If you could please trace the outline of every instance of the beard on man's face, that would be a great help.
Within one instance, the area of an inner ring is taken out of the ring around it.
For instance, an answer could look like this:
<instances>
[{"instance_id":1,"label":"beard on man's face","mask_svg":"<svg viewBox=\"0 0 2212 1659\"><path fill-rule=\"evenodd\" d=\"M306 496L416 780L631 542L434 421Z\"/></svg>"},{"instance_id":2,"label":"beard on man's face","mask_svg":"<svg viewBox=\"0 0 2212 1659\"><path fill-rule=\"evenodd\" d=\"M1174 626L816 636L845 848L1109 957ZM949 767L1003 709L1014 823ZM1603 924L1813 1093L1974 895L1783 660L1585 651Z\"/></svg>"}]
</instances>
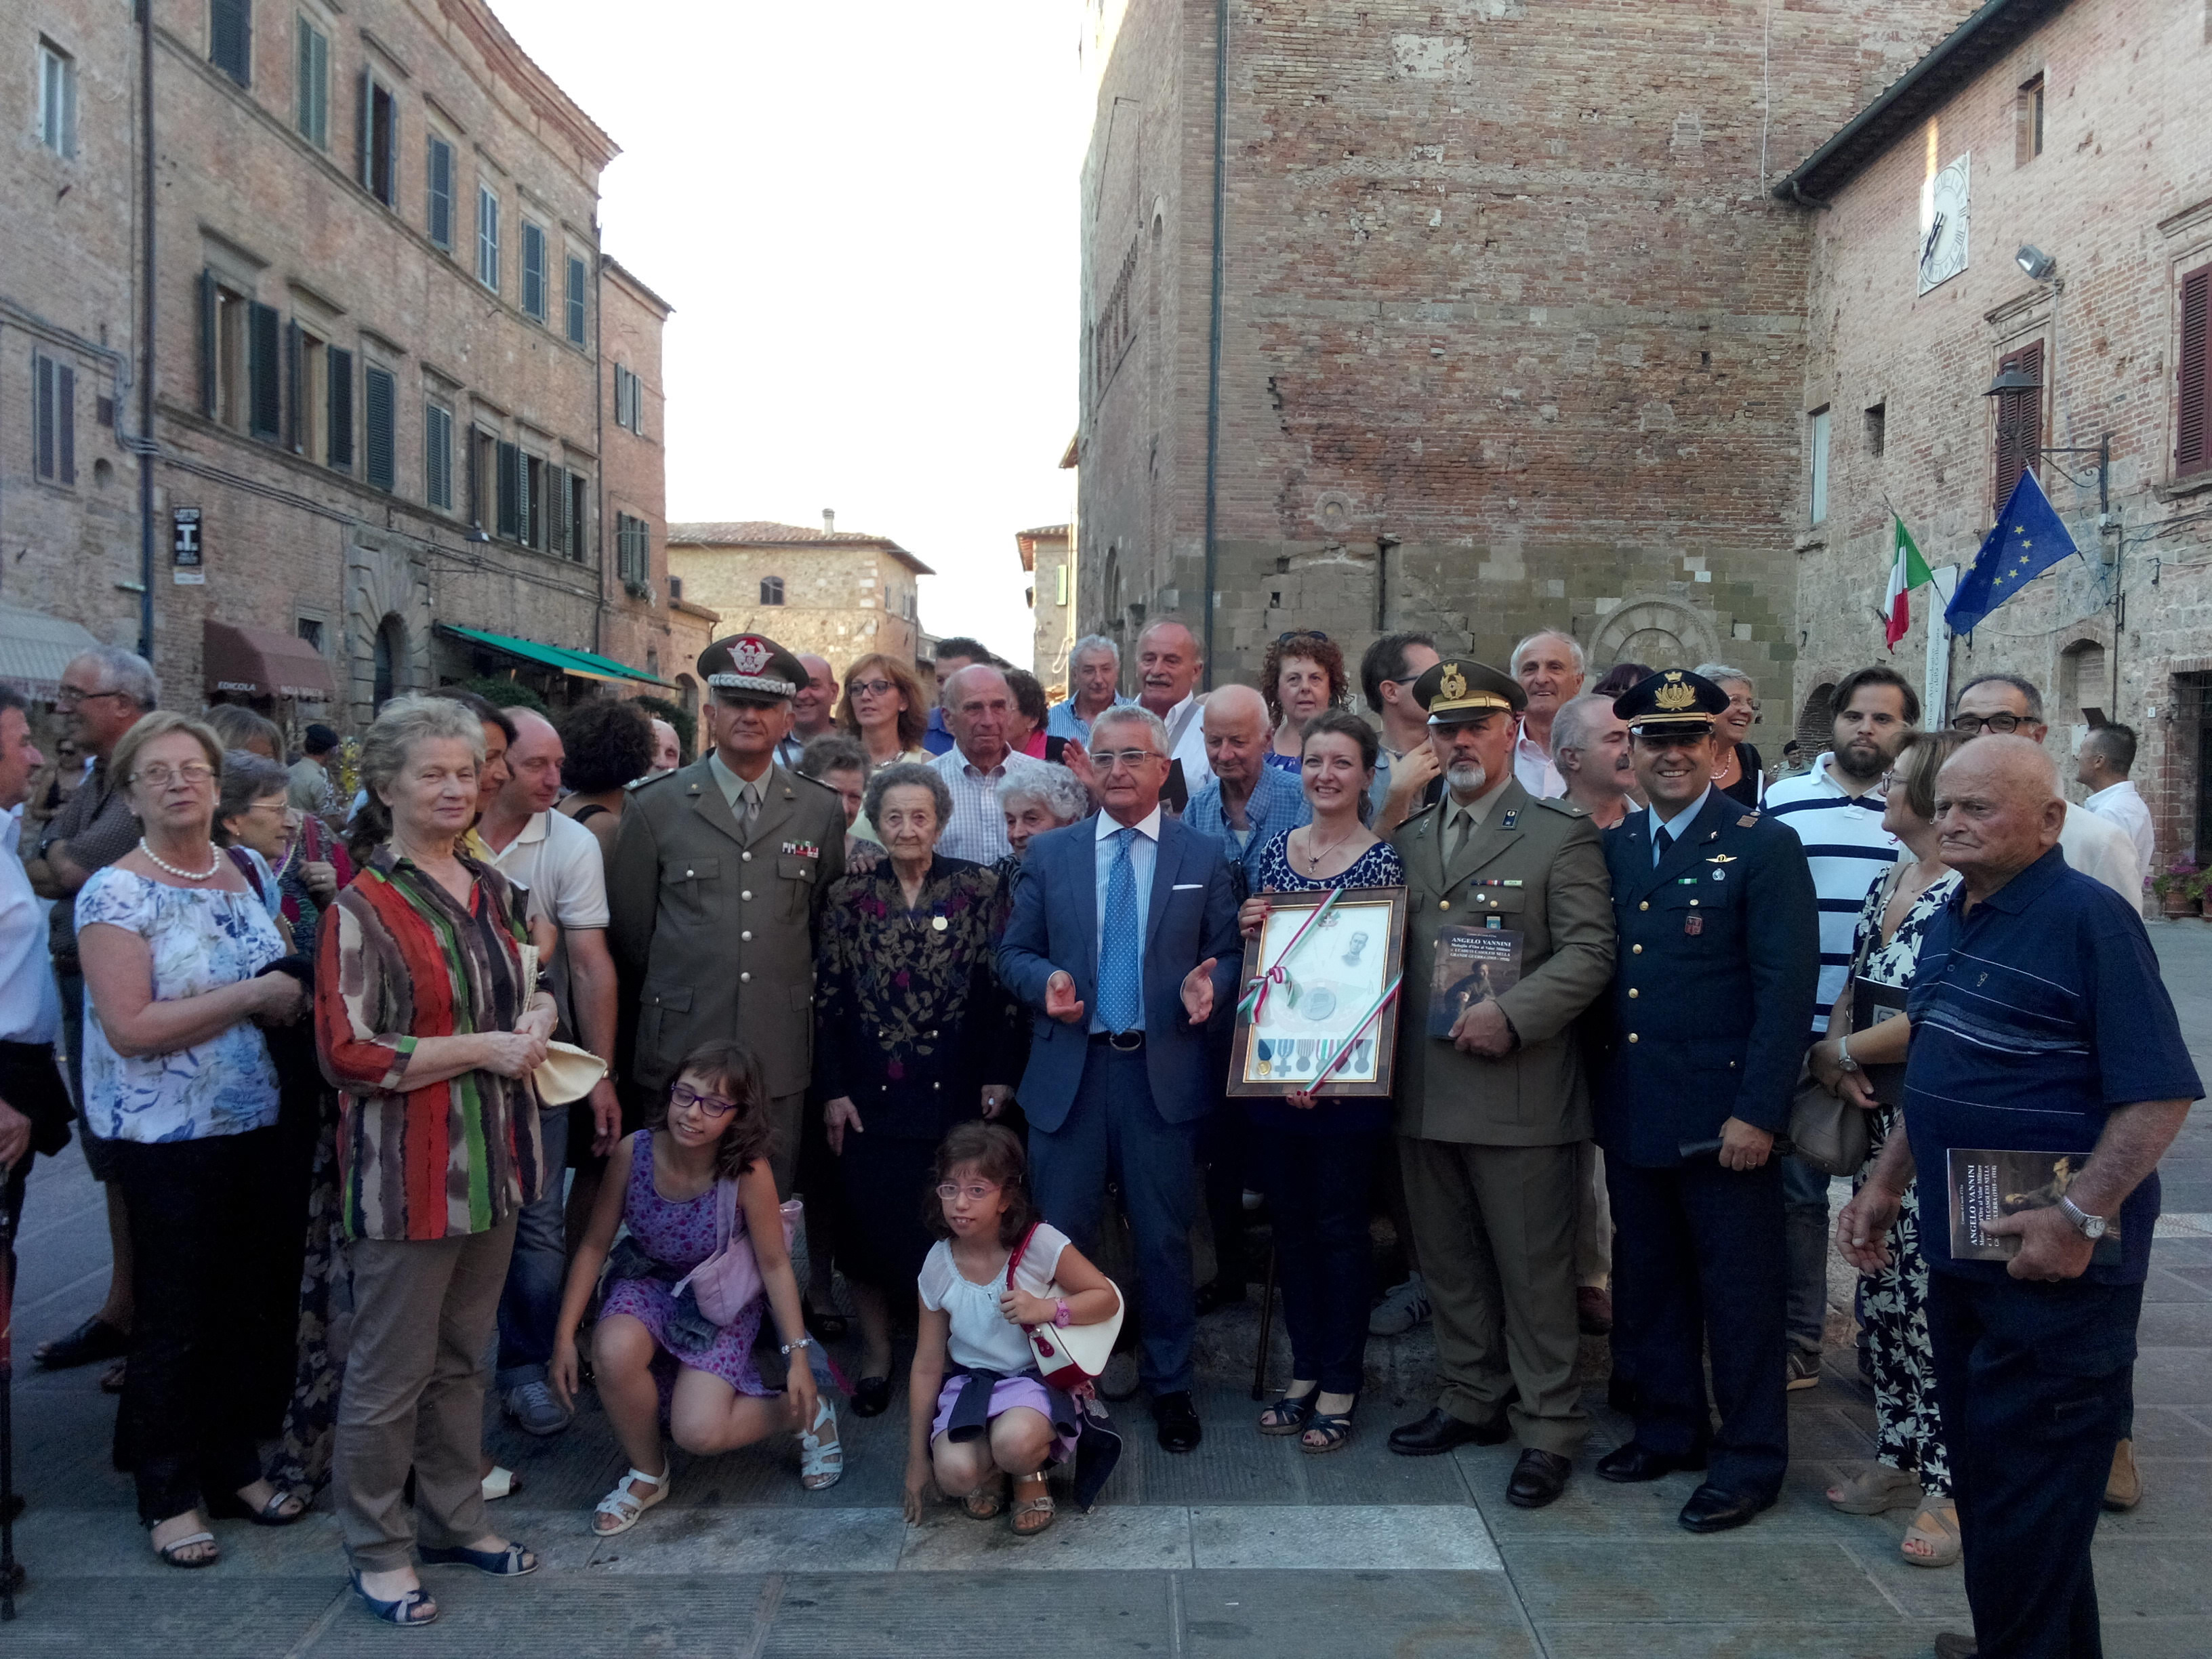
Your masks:
<instances>
[{"instance_id":1,"label":"beard on man's face","mask_svg":"<svg viewBox=\"0 0 2212 1659\"><path fill-rule=\"evenodd\" d=\"M1480 794L1488 781L1487 770L1478 761L1455 764L1447 769L1445 775L1448 786L1455 793L1470 797Z\"/></svg>"}]
</instances>

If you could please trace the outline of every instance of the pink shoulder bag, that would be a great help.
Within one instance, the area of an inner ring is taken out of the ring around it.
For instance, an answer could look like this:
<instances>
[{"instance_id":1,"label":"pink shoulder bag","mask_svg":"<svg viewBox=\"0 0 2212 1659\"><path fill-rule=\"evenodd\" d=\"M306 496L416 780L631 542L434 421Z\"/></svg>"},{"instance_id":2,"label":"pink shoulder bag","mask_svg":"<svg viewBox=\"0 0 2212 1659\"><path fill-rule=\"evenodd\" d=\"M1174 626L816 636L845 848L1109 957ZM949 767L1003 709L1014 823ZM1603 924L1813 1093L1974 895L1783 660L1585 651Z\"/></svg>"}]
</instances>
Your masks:
<instances>
[{"instance_id":1,"label":"pink shoulder bag","mask_svg":"<svg viewBox=\"0 0 2212 1659\"><path fill-rule=\"evenodd\" d=\"M673 1294L679 1297L687 1286L695 1291L702 1316L717 1327L731 1324L765 1290L750 1237L738 1233L736 1224L738 1182L724 1178L716 1183L718 1249L674 1286ZM800 1200L793 1198L780 1206L785 1244L788 1251L804 1209Z\"/></svg>"}]
</instances>

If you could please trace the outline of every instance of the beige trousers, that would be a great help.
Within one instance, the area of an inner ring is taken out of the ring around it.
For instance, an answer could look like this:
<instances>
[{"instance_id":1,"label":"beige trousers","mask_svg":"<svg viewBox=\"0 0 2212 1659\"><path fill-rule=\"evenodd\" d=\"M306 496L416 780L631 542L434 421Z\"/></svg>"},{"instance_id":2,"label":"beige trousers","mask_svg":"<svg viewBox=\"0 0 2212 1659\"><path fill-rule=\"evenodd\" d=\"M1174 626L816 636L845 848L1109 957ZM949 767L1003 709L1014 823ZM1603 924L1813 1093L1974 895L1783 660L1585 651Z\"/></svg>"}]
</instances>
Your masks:
<instances>
[{"instance_id":1,"label":"beige trousers","mask_svg":"<svg viewBox=\"0 0 2212 1659\"><path fill-rule=\"evenodd\" d=\"M1603 1153L1594 1141L1584 1141L1577 1148L1577 1188L1576 1273L1577 1287L1608 1288L1610 1276L1613 1235Z\"/></svg>"},{"instance_id":2,"label":"beige trousers","mask_svg":"<svg viewBox=\"0 0 2212 1659\"><path fill-rule=\"evenodd\" d=\"M350 1342L338 1407L334 1448L335 1498L351 1564L364 1572L390 1571L407 1565L416 1544L440 1547L469 1544L489 1532L482 1498L480 1463L487 1354L515 1239L516 1220L513 1215L487 1232L429 1241L356 1240L349 1247L355 1304ZM410 1468L416 1479L412 1512L403 1496Z\"/></svg>"}]
</instances>

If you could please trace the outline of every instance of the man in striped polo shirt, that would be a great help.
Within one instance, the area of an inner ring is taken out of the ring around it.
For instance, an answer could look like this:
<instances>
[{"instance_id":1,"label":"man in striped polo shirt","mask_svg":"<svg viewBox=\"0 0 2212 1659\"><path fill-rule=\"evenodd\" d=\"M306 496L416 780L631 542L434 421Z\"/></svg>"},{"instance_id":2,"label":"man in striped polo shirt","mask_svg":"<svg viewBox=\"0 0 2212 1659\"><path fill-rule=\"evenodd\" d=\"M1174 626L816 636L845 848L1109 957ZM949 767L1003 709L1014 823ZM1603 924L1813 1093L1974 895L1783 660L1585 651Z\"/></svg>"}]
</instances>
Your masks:
<instances>
[{"instance_id":1,"label":"man in striped polo shirt","mask_svg":"<svg viewBox=\"0 0 2212 1659\"><path fill-rule=\"evenodd\" d=\"M1897 671L1878 664L1847 675L1832 693L1832 745L1806 774L1778 782L1768 790L1765 811L1796 832L1803 846L1815 884L1820 914L1820 970L1812 1031L1814 1041L1826 1034L1827 1017L1848 976L1856 920L1870 887L1899 856L1899 839L1881 827L1887 799L1881 784L1904 736L1919 721L1919 696ZM1828 1177L1794 1155L1783 1161L1789 1266L1787 1386L1793 1390L1818 1385L1826 1300Z\"/></svg>"}]
</instances>

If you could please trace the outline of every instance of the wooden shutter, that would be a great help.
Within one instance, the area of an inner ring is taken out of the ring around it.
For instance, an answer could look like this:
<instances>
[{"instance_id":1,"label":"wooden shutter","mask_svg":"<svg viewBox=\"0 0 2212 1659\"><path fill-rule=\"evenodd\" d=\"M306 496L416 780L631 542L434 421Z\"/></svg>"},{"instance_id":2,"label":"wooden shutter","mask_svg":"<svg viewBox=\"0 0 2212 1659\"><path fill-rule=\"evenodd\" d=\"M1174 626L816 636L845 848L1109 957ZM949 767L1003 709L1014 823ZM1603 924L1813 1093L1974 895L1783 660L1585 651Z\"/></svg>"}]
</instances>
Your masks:
<instances>
[{"instance_id":1,"label":"wooden shutter","mask_svg":"<svg viewBox=\"0 0 2212 1659\"><path fill-rule=\"evenodd\" d=\"M496 534L509 540L520 540L521 526L521 456L516 446L501 441L497 447L497 473Z\"/></svg>"},{"instance_id":2,"label":"wooden shutter","mask_svg":"<svg viewBox=\"0 0 2212 1659\"><path fill-rule=\"evenodd\" d=\"M2004 392L1997 397L1996 474L1992 510L2001 511L2023 471L2039 471L2043 389L2041 385L2044 345L2039 341L2006 356L1999 364L1999 374L2016 368L2038 382L2034 386L2016 392Z\"/></svg>"},{"instance_id":3,"label":"wooden shutter","mask_svg":"<svg viewBox=\"0 0 2212 1659\"><path fill-rule=\"evenodd\" d=\"M372 127L371 107L374 83L370 74L365 68L356 77L356 179L365 190L372 187Z\"/></svg>"},{"instance_id":4,"label":"wooden shutter","mask_svg":"<svg viewBox=\"0 0 2212 1659\"><path fill-rule=\"evenodd\" d=\"M55 364L54 421L57 436L58 482L66 485L75 483L74 446L74 368L67 364Z\"/></svg>"},{"instance_id":5,"label":"wooden shutter","mask_svg":"<svg viewBox=\"0 0 2212 1659\"><path fill-rule=\"evenodd\" d=\"M372 487L389 491L394 488L396 480L396 382L390 371L370 366L364 370L366 438L364 477Z\"/></svg>"},{"instance_id":6,"label":"wooden shutter","mask_svg":"<svg viewBox=\"0 0 2212 1659\"><path fill-rule=\"evenodd\" d=\"M352 382L353 353L330 347L325 349L326 374L328 384L328 464L334 469L349 471L354 462L354 437Z\"/></svg>"},{"instance_id":7,"label":"wooden shutter","mask_svg":"<svg viewBox=\"0 0 2212 1659\"><path fill-rule=\"evenodd\" d=\"M545 234L541 227L525 222L522 229L522 295L524 309L528 315L543 322L547 314L545 252Z\"/></svg>"},{"instance_id":8,"label":"wooden shutter","mask_svg":"<svg viewBox=\"0 0 2212 1659\"><path fill-rule=\"evenodd\" d=\"M53 405L55 363L41 353L33 356L34 472L41 479L51 479L56 475Z\"/></svg>"},{"instance_id":9,"label":"wooden shutter","mask_svg":"<svg viewBox=\"0 0 2212 1659\"><path fill-rule=\"evenodd\" d=\"M2185 476L2212 466L2212 264L2186 275L2182 283L2177 405L2176 476Z\"/></svg>"},{"instance_id":10,"label":"wooden shutter","mask_svg":"<svg viewBox=\"0 0 2212 1659\"><path fill-rule=\"evenodd\" d=\"M210 59L241 86L250 86L251 53L251 0L210 0Z\"/></svg>"},{"instance_id":11,"label":"wooden shutter","mask_svg":"<svg viewBox=\"0 0 2212 1659\"><path fill-rule=\"evenodd\" d=\"M582 259L570 256L566 263L567 301L566 306L566 327L568 338L574 343L581 346L586 343L586 267Z\"/></svg>"},{"instance_id":12,"label":"wooden shutter","mask_svg":"<svg viewBox=\"0 0 2212 1659\"><path fill-rule=\"evenodd\" d=\"M214 271L204 269L199 277L199 362L202 414L210 419L215 418L218 412L219 378L217 361L217 284Z\"/></svg>"},{"instance_id":13,"label":"wooden shutter","mask_svg":"<svg viewBox=\"0 0 2212 1659\"><path fill-rule=\"evenodd\" d=\"M256 302L251 307L249 341L250 428L252 436L275 441L282 437L282 317L276 308Z\"/></svg>"},{"instance_id":14,"label":"wooden shutter","mask_svg":"<svg viewBox=\"0 0 2212 1659\"><path fill-rule=\"evenodd\" d=\"M428 146L428 165L427 192L428 198L428 226L430 238L436 246L450 252L453 242L453 149L445 141L433 137Z\"/></svg>"},{"instance_id":15,"label":"wooden shutter","mask_svg":"<svg viewBox=\"0 0 2212 1659\"><path fill-rule=\"evenodd\" d=\"M286 322L284 337L285 401L285 446L295 454L301 453L303 421L302 406L303 372L302 332L296 320Z\"/></svg>"}]
</instances>

